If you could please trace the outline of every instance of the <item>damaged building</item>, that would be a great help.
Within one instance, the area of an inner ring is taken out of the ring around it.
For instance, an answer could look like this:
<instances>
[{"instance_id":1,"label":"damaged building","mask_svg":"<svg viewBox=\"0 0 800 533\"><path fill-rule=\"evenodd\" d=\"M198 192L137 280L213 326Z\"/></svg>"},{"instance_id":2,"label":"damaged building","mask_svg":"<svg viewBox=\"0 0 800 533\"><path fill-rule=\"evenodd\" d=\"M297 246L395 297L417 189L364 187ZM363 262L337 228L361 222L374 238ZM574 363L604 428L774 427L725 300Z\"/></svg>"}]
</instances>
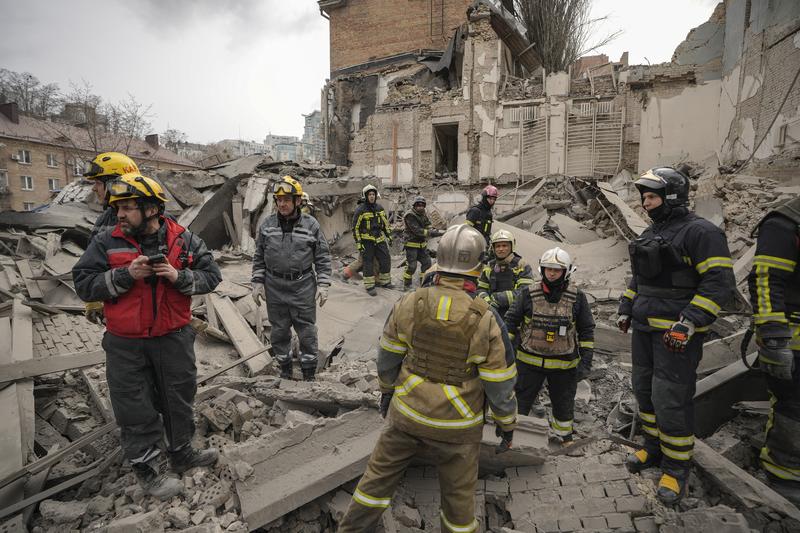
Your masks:
<instances>
[{"instance_id":1,"label":"damaged building","mask_svg":"<svg viewBox=\"0 0 800 533\"><path fill-rule=\"evenodd\" d=\"M489 181L497 183L520 182L544 175L607 177L626 169L635 173L655 165L717 158L717 164L729 164L750 158L765 159L798 146L799 92L796 85L800 54L796 23L800 7L790 0L752 3L744 0L721 1L709 21L694 29L676 51L672 62L658 65L628 65L627 53L617 62L576 64L575 72L543 72L529 47L532 39L502 1L420 3L399 17L380 1L319 1L321 12L331 20L331 78L323 92L323 118L330 160L350 167L352 176L378 176L386 185L428 184L447 178L465 184ZM381 24L381 32L359 32L360 38L348 39L361 16Z\"/></svg>"}]
</instances>

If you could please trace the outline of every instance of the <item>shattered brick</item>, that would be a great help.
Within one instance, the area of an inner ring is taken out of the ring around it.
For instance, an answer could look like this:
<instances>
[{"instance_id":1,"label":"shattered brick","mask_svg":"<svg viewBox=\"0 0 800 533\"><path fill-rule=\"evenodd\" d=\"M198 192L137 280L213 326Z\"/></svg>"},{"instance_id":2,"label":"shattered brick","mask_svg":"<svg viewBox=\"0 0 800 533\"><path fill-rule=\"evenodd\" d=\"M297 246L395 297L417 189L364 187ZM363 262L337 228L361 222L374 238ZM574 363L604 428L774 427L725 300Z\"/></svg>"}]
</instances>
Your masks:
<instances>
[{"instance_id":1,"label":"shattered brick","mask_svg":"<svg viewBox=\"0 0 800 533\"><path fill-rule=\"evenodd\" d=\"M624 513L610 513L604 515L609 528L616 529L620 529L624 528L631 529L633 526L631 519L629 515Z\"/></svg>"},{"instance_id":2,"label":"shattered brick","mask_svg":"<svg viewBox=\"0 0 800 533\"><path fill-rule=\"evenodd\" d=\"M647 502L644 496L627 496L615 499L616 511L637 514L645 513L647 509Z\"/></svg>"}]
</instances>

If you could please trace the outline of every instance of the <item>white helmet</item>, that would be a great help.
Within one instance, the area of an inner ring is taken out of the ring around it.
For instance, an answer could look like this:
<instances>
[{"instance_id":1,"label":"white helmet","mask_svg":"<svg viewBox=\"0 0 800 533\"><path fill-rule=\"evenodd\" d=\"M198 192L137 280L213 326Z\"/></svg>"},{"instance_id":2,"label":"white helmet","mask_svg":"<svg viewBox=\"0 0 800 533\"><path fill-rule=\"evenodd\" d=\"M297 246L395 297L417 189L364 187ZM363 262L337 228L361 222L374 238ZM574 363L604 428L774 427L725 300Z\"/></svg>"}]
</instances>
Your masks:
<instances>
[{"instance_id":1,"label":"white helmet","mask_svg":"<svg viewBox=\"0 0 800 533\"><path fill-rule=\"evenodd\" d=\"M564 281L568 280L572 274L576 269L573 265L569 253L559 247L555 247L544 252L539 262L540 269L543 273L543 268L548 268L561 269L565 270Z\"/></svg>"},{"instance_id":2,"label":"white helmet","mask_svg":"<svg viewBox=\"0 0 800 533\"><path fill-rule=\"evenodd\" d=\"M513 234L509 231L504 229L500 229L491 236L490 243L492 246L496 243L501 242L509 242L511 245L511 252L514 253L515 243L515 238Z\"/></svg>"},{"instance_id":3,"label":"white helmet","mask_svg":"<svg viewBox=\"0 0 800 533\"><path fill-rule=\"evenodd\" d=\"M476 277L480 275L486 243L483 235L476 229L466 224L452 226L444 233L439 242L437 252L437 264L440 271Z\"/></svg>"}]
</instances>

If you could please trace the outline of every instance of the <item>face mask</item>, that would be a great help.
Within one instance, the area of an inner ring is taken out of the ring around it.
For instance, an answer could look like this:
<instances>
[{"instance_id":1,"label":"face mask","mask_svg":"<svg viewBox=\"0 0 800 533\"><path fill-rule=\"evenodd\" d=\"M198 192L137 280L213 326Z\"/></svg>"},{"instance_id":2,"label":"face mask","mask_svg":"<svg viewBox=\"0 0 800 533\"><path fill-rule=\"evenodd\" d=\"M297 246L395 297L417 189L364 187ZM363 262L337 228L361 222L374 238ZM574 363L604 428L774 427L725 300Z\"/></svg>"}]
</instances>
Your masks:
<instances>
[{"instance_id":1,"label":"face mask","mask_svg":"<svg viewBox=\"0 0 800 533\"><path fill-rule=\"evenodd\" d=\"M662 203L661 205L648 211L647 212L649 217L655 222L660 222L664 220L670 215L671 209L666 203Z\"/></svg>"}]
</instances>

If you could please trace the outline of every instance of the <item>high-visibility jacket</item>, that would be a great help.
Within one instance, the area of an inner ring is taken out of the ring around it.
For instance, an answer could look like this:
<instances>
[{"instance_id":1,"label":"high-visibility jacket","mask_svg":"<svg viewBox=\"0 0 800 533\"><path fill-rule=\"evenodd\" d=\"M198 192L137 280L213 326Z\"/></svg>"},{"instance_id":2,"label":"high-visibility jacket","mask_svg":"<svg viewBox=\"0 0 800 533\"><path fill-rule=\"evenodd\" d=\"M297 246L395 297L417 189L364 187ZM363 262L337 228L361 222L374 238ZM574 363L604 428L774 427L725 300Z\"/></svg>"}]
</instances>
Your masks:
<instances>
[{"instance_id":1,"label":"high-visibility jacket","mask_svg":"<svg viewBox=\"0 0 800 533\"><path fill-rule=\"evenodd\" d=\"M507 365L502 333L494 314L483 300L475 301L464 289L464 279L440 275L436 286L422 288L405 296L394 306L382 333L377 363L381 392L395 391L389 410L389 420L393 425L410 434L441 441L463 443L481 441L483 421L485 401L496 423L506 431L515 427L517 406L514 391L516 368L514 364ZM441 334L436 336L438 323Z\"/></svg>"},{"instance_id":2,"label":"high-visibility jacket","mask_svg":"<svg viewBox=\"0 0 800 533\"><path fill-rule=\"evenodd\" d=\"M493 259L484 267L478 280L478 296L495 306L503 316L513 303L518 293L522 287L534 284L531 267L515 252L510 257L503 260Z\"/></svg>"},{"instance_id":3,"label":"high-visibility jacket","mask_svg":"<svg viewBox=\"0 0 800 533\"><path fill-rule=\"evenodd\" d=\"M430 235L430 231L432 224L426 213L418 214L413 209L404 215L405 232L404 230L405 248L426 248L428 243L428 239Z\"/></svg>"},{"instance_id":4,"label":"high-visibility jacket","mask_svg":"<svg viewBox=\"0 0 800 533\"><path fill-rule=\"evenodd\" d=\"M221 274L213 259L202 240L170 219L162 217L159 233L159 242L167 261L180 273L174 285L165 279L154 277L134 280L127 270L132 261L143 254L141 246L135 238L125 235L117 224L113 231L100 233L92 241L73 269L73 277L78 296L85 301L103 301L107 329L110 333L124 337L139 338L163 336L188 324L191 319L191 295L211 292L221 280Z\"/></svg>"},{"instance_id":5,"label":"high-visibility jacket","mask_svg":"<svg viewBox=\"0 0 800 533\"><path fill-rule=\"evenodd\" d=\"M360 243L363 241L373 241L377 243L384 242L390 235L390 230L386 212L382 206L376 202L371 204L366 201L362 201L356 208L353 219L353 232L356 243Z\"/></svg>"}]
</instances>

